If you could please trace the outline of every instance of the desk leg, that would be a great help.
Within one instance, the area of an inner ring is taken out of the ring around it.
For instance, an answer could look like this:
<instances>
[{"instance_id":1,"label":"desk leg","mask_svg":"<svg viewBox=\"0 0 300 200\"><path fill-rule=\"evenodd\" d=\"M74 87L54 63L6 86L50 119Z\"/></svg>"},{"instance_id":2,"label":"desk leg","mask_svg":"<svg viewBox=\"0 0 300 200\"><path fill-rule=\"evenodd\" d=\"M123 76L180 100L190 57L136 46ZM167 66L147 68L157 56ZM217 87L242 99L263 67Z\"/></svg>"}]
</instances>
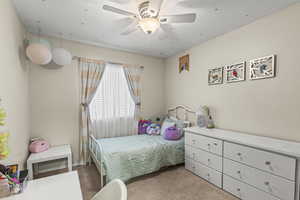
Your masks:
<instances>
[{"instance_id":1,"label":"desk leg","mask_svg":"<svg viewBox=\"0 0 300 200\"><path fill-rule=\"evenodd\" d=\"M69 155L68 158L68 170L71 171L72 171L72 155Z\"/></svg>"},{"instance_id":2,"label":"desk leg","mask_svg":"<svg viewBox=\"0 0 300 200\"><path fill-rule=\"evenodd\" d=\"M33 178L33 163L29 162L27 162L27 166L29 179L30 180L34 179Z\"/></svg>"}]
</instances>

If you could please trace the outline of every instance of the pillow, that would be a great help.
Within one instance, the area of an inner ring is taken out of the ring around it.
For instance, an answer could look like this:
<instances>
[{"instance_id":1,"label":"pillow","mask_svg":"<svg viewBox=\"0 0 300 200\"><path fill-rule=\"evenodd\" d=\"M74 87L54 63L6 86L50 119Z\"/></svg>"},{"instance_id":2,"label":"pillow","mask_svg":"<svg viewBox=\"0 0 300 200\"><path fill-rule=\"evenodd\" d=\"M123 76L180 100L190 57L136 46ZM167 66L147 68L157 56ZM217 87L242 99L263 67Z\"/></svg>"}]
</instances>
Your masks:
<instances>
[{"instance_id":1,"label":"pillow","mask_svg":"<svg viewBox=\"0 0 300 200\"><path fill-rule=\"evenodd\" d=\"M175 122L173 120L166 118L168 119L165 119L162 125L161 130L161 135L163 135L164 134L166 129L170 127L175 126Z\"/></svg>"},{"instance_id":2,"label":"pillow","mask_svg":"<svg viewBox=\"0 0 300 200\"><path fill-rule=\"evenodd\" d=\"M164 136L163 134L164 139L169 140L178 140L180 139L182 135L181 136L179 129L175 126L174 126L167 128L165 131Z\"/></svg>"},{"instance_id":3,"label":"pillow","mask_svg":"<svg viewBox=\"0 0 300 200\"><path fill-rule=\"evenodd\" d=\"M147 132L146 130L147 134L152 135L160 135L161 129L160 130L160 125L155 123L153 123L147 127Z\"/></svg>"},{"instance_id":4,"label":"pillow","mask_svg":"<svg viewBox=\"0 0 300 200\"><path fill-rule=\"evenodd\" d=\"M147 127L151 125L153 123L149 120L139 120L138 125L138 134L146 134L147 132Z\"/></svg>"}]
</instances>

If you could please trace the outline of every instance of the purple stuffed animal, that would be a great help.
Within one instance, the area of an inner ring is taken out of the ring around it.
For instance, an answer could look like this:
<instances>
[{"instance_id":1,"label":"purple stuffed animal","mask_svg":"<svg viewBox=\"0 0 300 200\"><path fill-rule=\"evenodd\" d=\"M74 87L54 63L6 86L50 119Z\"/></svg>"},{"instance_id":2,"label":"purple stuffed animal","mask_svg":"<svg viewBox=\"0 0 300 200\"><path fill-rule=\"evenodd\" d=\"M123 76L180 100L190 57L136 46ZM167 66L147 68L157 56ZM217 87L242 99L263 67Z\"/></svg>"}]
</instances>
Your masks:
<instances>
[{"instance_id":1,"label":"purple stuffed animal","mask_svg":"<svg viewBox=\"0 0 300 200\"><path fill-rule=\"evenodd\" d=\"M147 132L147 130L148 126L149 126L153 123L149 120L140 120L138 126L138 134L146 134Z\"/></svg>"},{"instance_id":2,"label":"purple stuffed animal","mask_svg":"<svg viewBox=\"0 0 300 200\"><path fill-rule=\"evenodd\" d=\"M167 128L164 133L163 135L164 139L169 140L178 140L182 137L181 136L179 129L174 126L170 126L172 127Z\"/></svg>"}]
</instances>

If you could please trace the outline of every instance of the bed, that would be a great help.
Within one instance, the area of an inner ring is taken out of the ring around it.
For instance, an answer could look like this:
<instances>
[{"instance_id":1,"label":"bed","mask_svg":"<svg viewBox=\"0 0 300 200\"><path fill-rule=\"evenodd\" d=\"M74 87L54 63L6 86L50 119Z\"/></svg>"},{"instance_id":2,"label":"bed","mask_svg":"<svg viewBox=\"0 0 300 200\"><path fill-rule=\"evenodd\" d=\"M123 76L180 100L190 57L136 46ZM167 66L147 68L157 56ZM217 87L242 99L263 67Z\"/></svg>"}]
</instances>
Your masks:
<instances>
[{"instance_id":1,"label":"bed","mask_svg":"<svg viewBox=\"0 0 300 200\"><path fill-rule=\"evenodd\" d=\"M135 177L151 173L157 171L161 168L180 164L184 162L184 136L180 140L172 141L165 140L161 135L157 136L145 135L137 135L111 138L97 139L91 134L89 137L89 153L99 172L101 177L101 187L106 183L117 178L126 182ZM185 120L187 120L188 113L195 113L184 106L177 106L176 108L167 110L169 115L172 111L176 111L176 118L178 118L178 109L184 109Z\"/></svg>"}]
</instances>

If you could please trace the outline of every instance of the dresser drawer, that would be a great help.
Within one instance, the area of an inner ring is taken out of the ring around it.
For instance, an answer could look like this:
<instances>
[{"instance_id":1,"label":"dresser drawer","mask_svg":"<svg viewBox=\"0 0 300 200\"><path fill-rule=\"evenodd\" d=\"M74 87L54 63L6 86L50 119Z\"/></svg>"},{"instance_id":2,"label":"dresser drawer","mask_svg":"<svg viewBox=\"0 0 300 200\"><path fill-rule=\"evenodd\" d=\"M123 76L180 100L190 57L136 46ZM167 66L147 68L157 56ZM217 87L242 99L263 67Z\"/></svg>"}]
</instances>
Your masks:
<instances>
[{"instance_id":1,"label":"dresser drawer","mask_svg":"<svg viewBox=\"0 0 300 200\"><path fill-rule=\"evenodd\" d=\"M243 200L279 200L279 199L269 194L259 190L247 184L241 182L230 177L226 175L224 175L223 178L223 189L228 192Z\"/></svg>"},{"instance_id":2,"label":"dresser drawer","mask_svg":"<svg viewBox=\"0 0 300 200\"><path fill-rule=\"evenodd\" d=\"M199 163L197 163L196 166L196 174L209 182L217 186L218 187L222 188L222 173L218 172L213 169L207 167Z\"/></svg>"},{"instance_id":3,"label":"dresser drawer","mask_svg":"<svg viewBox=\"0 0 300 200\"><path fill-rule=\"evenodd\" d=\"M190 171L194 173L196 173L196 162L190 159L186 158L185 161L185 168Z\"/></svg>"},{"instance_id":4,"label":"dresser drawer","mask_svg":"<svg viewBox=\"0 0 300 200\"><path fill-rule=\"evenodd\" d=\"M251 185L275 196L283 200L294 200L295 188L295 182L290 181L286 179L271 174L239 163L237 162L226 159L224 159L224 169L223 173L241 181L245 182Z\"/></svg>"},{"instance_id":5,"label":"dresser drawer","mask_svg":"<svg viewBox=\"0 0 300 200\"><path fill-rule=\"evenodd\" d=\"M224 142L224 157L243 163L262 170L294 181L295 179L296 160L293 158L265 151L228 142Z\"/></svg>"},{"instance_id":6,"label":"dresser drawer","mask_svg":"<svg viewBox=\"0 0 300 200\"><path fill-rule=\"evenodd\" d=\"M192 133L186 132L185 135L185 140L186 144L191 146L194 147L199 148L204 150L218 155L222 155L223 149L223 141L221 140L216 139L200 135L197 135Z\"/></svg>"},{"instance_id":7,"label":"dresser drawer","mask_svg":"<svg viewBox=\"0 0 300 200\"><path fill-rule=\"evenodd\" d=\"M199 150L196 153L196 160L201 163L220 172L222 172L222 165L223 165L222 161L222 157L216 155L202 150L201 149L197 149Z\"/></svg>"},{"instance_id":8,"label":"dresser drawer","mask_svg":"<svg viewBox=\"0 0 300 200\"><path fill-rule=\"evenodd\" d=\"M202 163L202 164L214 169L218 171L222 172L222 166L223 164L222 157L219 156L205 151L203 150L191 147L192 146L185 145L185 156L188 160L189 159Z\"/></svg>"}]
</instances>

